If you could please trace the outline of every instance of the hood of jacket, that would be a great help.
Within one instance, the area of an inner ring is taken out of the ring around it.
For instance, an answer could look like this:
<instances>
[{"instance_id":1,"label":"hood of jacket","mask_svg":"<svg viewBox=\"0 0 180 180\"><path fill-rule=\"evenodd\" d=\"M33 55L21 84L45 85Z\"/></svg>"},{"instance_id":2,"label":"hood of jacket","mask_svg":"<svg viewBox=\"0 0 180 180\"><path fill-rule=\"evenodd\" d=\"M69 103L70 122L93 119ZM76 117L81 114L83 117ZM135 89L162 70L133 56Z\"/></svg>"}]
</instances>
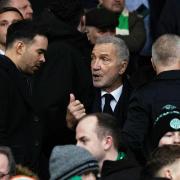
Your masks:
<instances>
[{"instance_id":1,"label":"hood of jacket","mask_svg":"<svg viewBox=\"0 0 180 180\"><path fill-rule=\"evenodd\" d=\"M71 26L67 23L64 22L53 14L49 9L45 9L43 13L41 15L39 19L40 22L41 20L42 25L46 27L48 31L49 36L49 40L50 42L53 41L60 39L63 40L63 39L67 41L69 40L80 41L87 39L86 35L83 33L79 32L76 28Z\"/></svg>"}]
</instances>

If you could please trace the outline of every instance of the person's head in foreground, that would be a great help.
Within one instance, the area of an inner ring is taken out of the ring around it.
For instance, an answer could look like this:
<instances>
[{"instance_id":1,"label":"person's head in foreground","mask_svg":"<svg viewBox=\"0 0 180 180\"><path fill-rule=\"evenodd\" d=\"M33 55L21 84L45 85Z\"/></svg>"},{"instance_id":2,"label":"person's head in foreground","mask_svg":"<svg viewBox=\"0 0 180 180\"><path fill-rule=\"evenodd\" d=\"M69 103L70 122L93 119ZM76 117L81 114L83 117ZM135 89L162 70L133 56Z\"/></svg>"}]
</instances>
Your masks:
<instances>
[{"instance_id":1,"label":"person's head in foreground","mask_svg":"<svg viewBox=\"0 0 180 180\"><path fill-rule=\"evenodd\" d=\"M79 122L76 128L76 135L77 145L85 148L98 160L100 168L101 170L104 161L106 160L110 160L114 161L117 159L118 155L118 147L119 149L121 139L120 134L120 130L118 122L114 117L108 114L102 113L93 113L95 114L90 114L83 117Z\"/></svg>"},{"instance_id":2,"label":"person's head in foreground","mask_svg":"<svg viewBox=\"0 0 180 180\"><path fill-rule=\"evenodd\" d=\"M161 147L159 147L152 153L150 158L147 163L143 172L143 173L145 176L143 180L146 180L146 176L150 178L166 178L172 180L179 180L180 178L180 147L177 145L165 145Z\"/></svg>"},{"instance_id":3,"label":"person's head in foreground","mask_svg":"<svg viewBox=\"0 0 180 180\"><path fill-rule=\"evenodd\" d=\"M16 165L14 159L14 158L11 151L9 147L4 146L0 146L0 179L3 180L9 180L11 176L15 175L16 171Z\"/></svg>"},{"instance_id":4,"label":"person's head in foreground","mask_svg":"<svg viewBox=\"0 0 180 180\"><path fill-rule=\"evenodd\" d=\"M73 180L77 179L86 180L95 180L99 169L97 160L85 149L81 147L73 145L65 145L63 146L56 146L52 151L49 164L50 176L50 180Z\"/></svg>"}]
</instances>

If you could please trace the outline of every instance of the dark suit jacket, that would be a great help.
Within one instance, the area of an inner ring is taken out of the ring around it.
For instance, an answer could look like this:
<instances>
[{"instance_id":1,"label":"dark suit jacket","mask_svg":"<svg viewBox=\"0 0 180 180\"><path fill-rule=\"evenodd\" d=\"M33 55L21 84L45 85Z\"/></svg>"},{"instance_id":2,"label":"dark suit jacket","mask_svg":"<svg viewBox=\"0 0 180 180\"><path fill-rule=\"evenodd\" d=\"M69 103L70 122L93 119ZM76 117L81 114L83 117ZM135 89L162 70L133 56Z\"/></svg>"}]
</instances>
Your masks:
<instances>
[{"instance_id":1,"label":"dark suit jacket","mask_svg":"<svg viewBox=\"0 0 180 180\"><path fill-rule=\"evenodd\" d=\"M128 111L127 120L124 126L123 132L123 136L125 140L132 150L136 152L138 156L144 154L144 156L148 154L152 149L150 142L151 134L152 127L155 119L160 113L161 109L164 105L171 104L176 106L180 109L180 92L179 94L180 86L180 70L176 70L172 71L167 71L163 72L156 76L156 78L151 83L143 85L134 92L130 100Z\"/></svg>"},{"instance_id":2,"label":"dark suit jacket","mask_svg":"<svg viewBox=\"0 0 180 180\"><path fill-rule=\"evenodd\" d=\"M27 82L28 82L26 78L16 67L10 59L4 56L0 56L0 82L1 86L0 91L0 145L5 145L9 146L12 150L16 163L19 163L35 170L37 166L38 158L41 142L41 127L39 119L35 116L33 112L28 99L29 93L29 88Z\"/></svg>"},{"instance_id":3,"label":"dark suit jacket","mask_svg":"<svg viewBox=\"0 0 180 180\"><path fill-rule=\"evenodd\" d=\"M123 84L122 94L121 95L118 102L117 103L117 104L114 111L114 115L118 120L120 124L121 129L122 128L127 117L127 112L129 101L130 95L132 91L132 88L128 81L126 80ZM101 105L101 90L99 89L97 89L96 94L94 100L93 106L92 108L92 112L102 112Z\"/></svg>"}]
</instances>

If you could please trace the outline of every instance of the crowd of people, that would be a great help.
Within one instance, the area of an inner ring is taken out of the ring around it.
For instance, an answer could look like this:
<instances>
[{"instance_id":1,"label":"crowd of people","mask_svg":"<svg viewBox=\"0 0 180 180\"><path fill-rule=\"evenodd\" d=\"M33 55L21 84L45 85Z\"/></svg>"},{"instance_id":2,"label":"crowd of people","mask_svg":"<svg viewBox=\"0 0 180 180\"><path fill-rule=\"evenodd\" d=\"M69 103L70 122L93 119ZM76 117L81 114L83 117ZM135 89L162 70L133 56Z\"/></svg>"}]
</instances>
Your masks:
<instances>
[{"instance_id":1,"label":"crowd of people","mask_svg":"<svg viewBox=\"0 0 180 180\"><path fill-rule=\"evenodd\" d=\"M180 98L179 94L180 86L180 36L179 15L180 2L176 0L157 1L153 0L54 0L40 4L35 1L23 0L0 0L0 134L0 179L7 180L116 180L180 180Z\"/></svg>"}]
</instances>

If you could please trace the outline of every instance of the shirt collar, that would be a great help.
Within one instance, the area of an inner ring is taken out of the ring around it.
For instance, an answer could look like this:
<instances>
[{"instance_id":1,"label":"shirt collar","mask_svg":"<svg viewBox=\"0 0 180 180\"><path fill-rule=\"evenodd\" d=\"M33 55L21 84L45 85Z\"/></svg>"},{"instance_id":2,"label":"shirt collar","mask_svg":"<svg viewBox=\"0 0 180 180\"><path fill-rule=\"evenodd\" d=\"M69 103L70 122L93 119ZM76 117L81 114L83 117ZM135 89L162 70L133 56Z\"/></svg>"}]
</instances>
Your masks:
<instances>
[{"instance_id":1,"label":"shirt collar","mask_svg":"<svg viewBox=\"0 0 180 180\"><path fill-rule=\"evenodd\" d=\"M1 55L5 55L5 52L1 49L0 48L0 53Z\"/></svg>"},{"instance_id":2,"label":"shirt collar","mask_svg":"<svg viewBox=\"0 0 180 180\"><path fill-rule=\"evenodd\" d=\"M114 98L116 101L117 103L122 93L122 91L123 85L122 85L110 93ZM101 97L105 95L106 93L107 95L107 92L103 90L101 90Z\"/></svg>"}]
</instances>

